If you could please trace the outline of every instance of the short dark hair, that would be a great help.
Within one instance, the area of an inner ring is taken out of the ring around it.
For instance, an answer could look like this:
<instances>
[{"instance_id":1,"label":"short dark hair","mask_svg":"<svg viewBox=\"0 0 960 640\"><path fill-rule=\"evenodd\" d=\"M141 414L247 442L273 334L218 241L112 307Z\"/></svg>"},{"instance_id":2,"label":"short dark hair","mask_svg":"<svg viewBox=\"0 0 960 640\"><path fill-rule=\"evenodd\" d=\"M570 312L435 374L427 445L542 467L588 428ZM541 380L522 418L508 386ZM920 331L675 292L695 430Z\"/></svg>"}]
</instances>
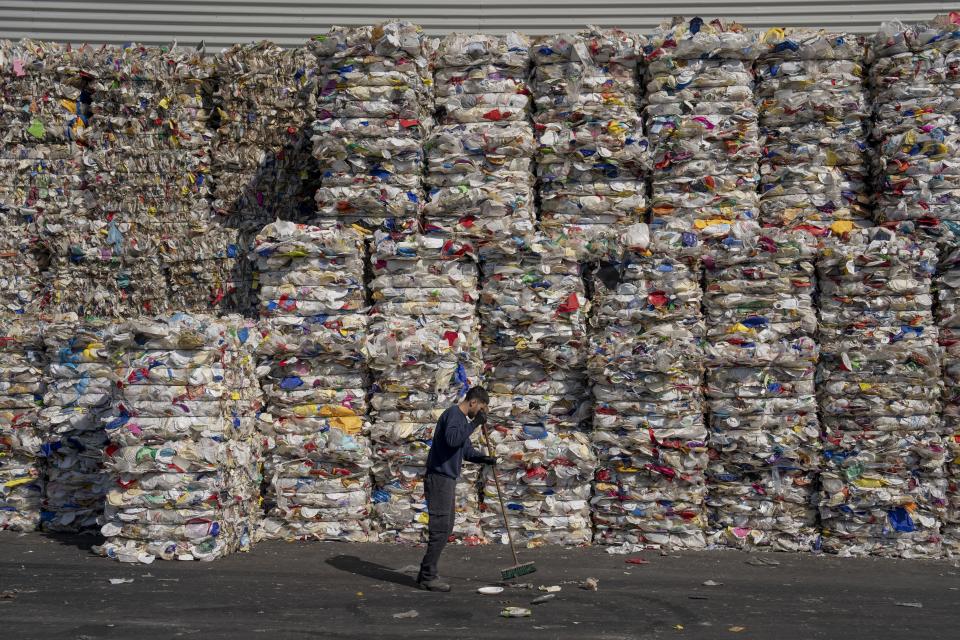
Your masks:
<instances>
[{"instance_id":1,"label":"short dark hair","mask_svg":"<svg viewBox=\"0 0 960 640\"><path fill-rule=\"evenodd\" d=\"M482 387L476 386L470 388L465 397L466 402L476 400L480 403L485 404L489 404L489 393Z\"/></svg>"}]
</instances>

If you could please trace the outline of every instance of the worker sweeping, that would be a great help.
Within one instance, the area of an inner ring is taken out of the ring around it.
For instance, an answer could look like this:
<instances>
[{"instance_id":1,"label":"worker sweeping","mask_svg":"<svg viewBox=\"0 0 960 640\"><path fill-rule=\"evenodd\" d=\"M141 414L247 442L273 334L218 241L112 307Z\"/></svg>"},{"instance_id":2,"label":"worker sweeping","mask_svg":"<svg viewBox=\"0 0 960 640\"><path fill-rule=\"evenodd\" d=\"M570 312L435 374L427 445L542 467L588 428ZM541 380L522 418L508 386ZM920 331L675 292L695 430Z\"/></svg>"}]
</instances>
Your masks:
<instances>
[{"instance_id":1,"label":"worker sweeping","mask_svg":"<svg viewBox=\"0 0 960 640\"><path fill-rule=\"evenodd\" d=\"M417 579L417 584L421 589L446 592L451 590L450 584L441 581L438 576L438 564L440 556L453 530L455 519L455 502L456 484L459 477L463 460L474 463L492 465L497 461L494 457L483 455L470 444L470 437L477 427L484 423L490 395L481 387L472 387L461 402L446 409L437 422L427 460L424 484L429 519L428 524L429 537L428 544Z\"/></svg>"}]
</instances>

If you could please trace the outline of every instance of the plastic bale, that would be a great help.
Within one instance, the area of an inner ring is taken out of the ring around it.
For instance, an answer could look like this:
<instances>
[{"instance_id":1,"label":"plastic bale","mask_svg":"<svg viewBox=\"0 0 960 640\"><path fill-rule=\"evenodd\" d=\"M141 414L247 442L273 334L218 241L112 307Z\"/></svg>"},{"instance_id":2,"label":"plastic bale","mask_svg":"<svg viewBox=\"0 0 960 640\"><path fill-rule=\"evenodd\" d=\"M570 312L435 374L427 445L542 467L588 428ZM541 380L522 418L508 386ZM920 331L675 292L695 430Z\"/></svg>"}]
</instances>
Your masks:
<instances>
[{"instance_id":1,"label":"plastic bale","mask_svg":"<svg viewBox=\"0 0 960 640\"><path fill-rule=\"evenodd\" d=\"M151 563L155 558L211 561L233 552L248 550L257 539L261 474L261 447L257 433L263 403L253 355L260 337L254 322L235 316L216 318L178 314L169 317L145 318L117 324L113 342L119 362L115 401L101 421L109 442L102 455L111 478L100 529L107 541L94 549L102 555L125 562Z\"/></svg>"},{"instance_id":2,"label":"plastic bale","mask_svg":"<svg viewBox=\"0 0 960 640\"><path fill-rule=\"evenodd\" d=\"M678 18L657 28L643 51L647 66L647 103L645 117L652 157L651 234L659 243L660 237L681 234L685 246L696 246L701 240L726 236L733 222L759 219L758 174L757 162L761 155L758 114L754 103L752 62L760 52L758 35L738 24L714 20L708 23L697 17L685 22Z\"/></svg>"},{"instance_id":3,"label":"plastic bale","mask_svg":"<svg viewBox=\"0 0 960 640\"><path fill-rule=\"evenodd\" d=\"M944 437L946 449L947 503L943 521L943 547L945 555L952 557L960 556L960 317L957 306L957 289L960 285L960 250L953 238L957 237L956 229L951 229L951 240L942 245L935 284L936 290L935 315L938 326L942 360L944 389L942 400L942 414Z\"/></svg>"},{"instance_id":4,"label":"plastic bale","mask_svg":"<svg viewBox=\"0 0 960 640\"><path fill-rule=\"evenodd\" d=\"M363 237L352 229L326 229L276 221L258 233L251 257L259 274L263 339L259 346L259 371L271 419L263 428L266 452L264 537L275 539L298 540L312 539L363 542L374 539L371 497L371 466L370 425L366 418L369 383L363 352L368 317L363 281L366 262Z\"/></svg>"},{"instance_id":5,"label":"plastic bale","mask_svg":"<svg viewBox=\"0 0 960 640\"><path fill-rule=\"evenodd\" d=\"M0 385L3 391L0 397L0 530L27 532L37 530L40 526L44 487L43 443L39 414L45 388L44 377L45 353L35 323L19 318L1 319L3 339L0 343Z\"/></svg>"},{"instance_id":6,"label":"plastic bale","mask_svg":"<svg viewBox=\"0 0 960 640\"><path fill-rule=\"evenodd\" d=\"M309 157L309 136L307 129L316 104L317 80L316 58L303 48L284 49L266 40L245 45L236 45L216 56L214 76L217 88L214 96L216 132L213 141L212 157L215 176L213 209L229 226L253 234L275 218L295 219L308 209L309 187L302 172Z\"/></svg>"},{"instance_id":7,"label":"plastic bale","mask_svg":"<svg viewBox=\"0 0 960 640\"><path fill-rule=\"evenodd\" d=\"M597 463L589 442L590 399L584 371L587 340L586 322L589 305L580 267L571 248L550 237L535 235L498 240L481 246L480 253L484 280L479 309L485 368L484 380L491 394L489 425L494 453L504 461L497 468L514 540L531 547L547 544L588 544L592 538L589 516L590 479ZM492 539L505 544L506 534L491 472L483 472L483 529Z\"/></svg>"},{"instance_id":8,"label":"plastic bale","mask_svg":"<svg viewBox=\"0 0 960 640\"><path fill-rule=\"evenodd\" d=\"M813 550L818 547L817 510L817 476L820 460L820 436L814 380L818 351L816 342L817 320L814 304L816 236L802 231L741 225L738 233L711 247L704 257L706 272L705 296L707 376L705 392L708 400L710 432L707 506L710 512L709 540L714 545L789 551Z\"/></svg>"},{"instance_id":9,"label":"plastic bale","mask_svg":"<svg viewBox=\"0 0 960 640\"><path fill-rule=\"evenodd\" d=\"M700 261L699 252L651 244L648 225L641 224L630 227L620 238L621 252L593 274L594 281L587 369L592 383L593 405L592 444L598 459L591 501L595 543L611 545L698 549L706 547L705 473L708 462L706 443L708 432L704 423L703 372L705 327L701 310Z\"/></svg>"},{"instance_id":10,"label":"plastic bale","mask_svg":"<svg viewBox=\"0 0 960 640\"><path fill-rule=\"evenodd\" d=\"M373 375L371 437L373 445L374 509L377 516L380 540L413 543L425 540L428 519L423 492L424 468L436 421L445 408L458 401L480 379L480 343L475 308L478 297L478 275L474 246L466 239L436 234L406 234L379 230L374 233L371 263L374 278L370 285L373 303L365 355ZM458 486L457 516L453 535L470 545L484 542L479 522L476 474L467 466Z\"/></svg>"},{"instance_id":11,"label":"plastic bale","mask_svg":"<svg viewBox=\"0 0 960 640\"><path fill-rule=\"evenodd\" d=\"M946 221L960 221L960 210L956 206L956 187L960 175L955 161L960 134L956 118L960 105L960 78L956 74L957 61L960 57L960 27L948 16L939 16L931 21L908 26L896 21L884 22L874 36L870 48L870 80L873 104L873 135L876 152L874 157L877 197L875 215L877 222L893 229L934 239L949 233Z\"/></svg>"},{"instance_id":12,"label":"plastic bale","mask_svg":"<svg viewBox=\"0 0 960 640\"><path fill-rule=\"evenodd\" d=\"M309 222L336 221L347 225L357 224L366 229L415 230L425 199L423 180L423 145L433 126L433 83L430 71L427 40L419 26L408 22L392 21L373 26L351 28L333 27L325 34L314 37L309 45L320 71L318 102L312 129L313 154L320 177L320 185L315 194L315 210Z\"/></svg>"},{"instance_id":13,"label":"plastic bale","mask_svg":"<svg viewBox=\"0 0 960 640\"><path fill-rule=\"evenodd\" d=\"M56 532L87 532L95 530L103 513L105 497L110 485L110 478L103 464L103 452L109 442L102 422L113 406L118 363L113 347L115 326L106 320L86 319L80 320L75 316L66 315L53 318L40 329L47 356L46 371L46 385L40 417L41 434L46 476L41 523L42 530Z\"/></svg>"},{"instance_id":14,"label":"plastic bale","mask_svg":"<svg viewBox=\"0 0 960 640\"><path fill-rule=\"evenodd\" d=\"M940 414L942 388L938 334L932 314L931 281L938 263L935 249L881 227L854 234L845 242L833 238L819 257L821 359L816 380L823 435L820 511L823 530L823 549L843 555L880 555L904 557L936 556L942 552L940 530L946 507L945 446Z\"/></svg>"},{"instance_id":15,"label":"plastic bale","mask_svg":"<svg viewBox=\"0 0 960 640\"><path fill-rule=\"evenodd\" d=\"M865 88L864 37L852 34L802 29L772 28L760 37L761 54L756 63L757 88L756 92L762 146L760 219L764 224L790 228L807 225L828 228L840 219L861 226L870 219L870 169L866 155L871 111Z\"/></svg>"},{"instance_id":16,"label":"plastic bale","mask_svg":"<svg viewBox=\"0 0 960 640\"><path fill-rule=\"evenodd\" d=\"M452 34L441 39L432 55L436 98L435 117L437 125L423 146L428 169L425 178L429 199L424 208L425 231L460 234L481 240L526 233L533 229L535 222L533 159L535 151L534 133L530 119L531 103L527 81L530 66L529 39L518 32L501 36Z\"/></svg>"},{"instance_id":17,"label":"plastic bale","mask_svg":"<svg viewBox=\"0 0 960 640\"><path fill-rule=\"evenodd\" d=\"M648 144L638 112L639 96L637 70L640 49L646 44L642 37L615 29L589 28L579 33L537 38L531 48L534 70L531 86L534 99L537 142L537 171L541 203L540 228L546 236L573 249L578 258L590 261L601 259L614 248L618 236L625 227L644 218L647 206L645 179L649 165Z\"/></svg>"}]
</instances>

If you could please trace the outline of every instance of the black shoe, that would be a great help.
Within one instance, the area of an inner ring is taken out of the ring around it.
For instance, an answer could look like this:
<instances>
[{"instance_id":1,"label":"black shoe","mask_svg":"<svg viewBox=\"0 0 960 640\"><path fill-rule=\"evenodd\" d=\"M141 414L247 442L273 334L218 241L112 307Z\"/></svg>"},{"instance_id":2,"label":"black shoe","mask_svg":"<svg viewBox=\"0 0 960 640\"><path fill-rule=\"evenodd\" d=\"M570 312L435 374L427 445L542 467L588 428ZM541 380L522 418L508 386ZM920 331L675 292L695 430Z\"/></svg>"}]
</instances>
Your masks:
<instances>
[{"instance_id":1,"label":"black shoe","mask_svg":"<svg viewBox=\"0 0 960 640\"><path fill-rule=\"evenodd\" d=\"M439 592L451 592L451 585L443 582L438 579L428 581L417 579L417 585L420 589Z\"/></svg>"}]
</instances>

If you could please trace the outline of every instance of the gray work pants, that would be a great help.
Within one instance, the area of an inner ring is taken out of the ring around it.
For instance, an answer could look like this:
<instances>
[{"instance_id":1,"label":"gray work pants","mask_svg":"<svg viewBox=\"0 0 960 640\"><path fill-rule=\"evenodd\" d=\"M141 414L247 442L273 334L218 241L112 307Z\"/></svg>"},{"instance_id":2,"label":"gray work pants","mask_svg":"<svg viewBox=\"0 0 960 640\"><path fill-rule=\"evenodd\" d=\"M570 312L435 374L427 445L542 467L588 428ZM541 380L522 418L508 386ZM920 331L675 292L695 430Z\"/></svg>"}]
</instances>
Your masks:
<instances>
[{"instance_id":1,"label":"gray work pants","mask_svg":"<svg viewBox=\"0 0 960 640\"><path fill-rule=\"evenodd\" d=\"M428 524L429 539L427 549L421 564L418 580L427 582L437 579L439 558L453 530L455 519L455 500L456 480L440 474L426 474L424 482L424 486L429 519Z\"/></svg>"}]
</instances>

